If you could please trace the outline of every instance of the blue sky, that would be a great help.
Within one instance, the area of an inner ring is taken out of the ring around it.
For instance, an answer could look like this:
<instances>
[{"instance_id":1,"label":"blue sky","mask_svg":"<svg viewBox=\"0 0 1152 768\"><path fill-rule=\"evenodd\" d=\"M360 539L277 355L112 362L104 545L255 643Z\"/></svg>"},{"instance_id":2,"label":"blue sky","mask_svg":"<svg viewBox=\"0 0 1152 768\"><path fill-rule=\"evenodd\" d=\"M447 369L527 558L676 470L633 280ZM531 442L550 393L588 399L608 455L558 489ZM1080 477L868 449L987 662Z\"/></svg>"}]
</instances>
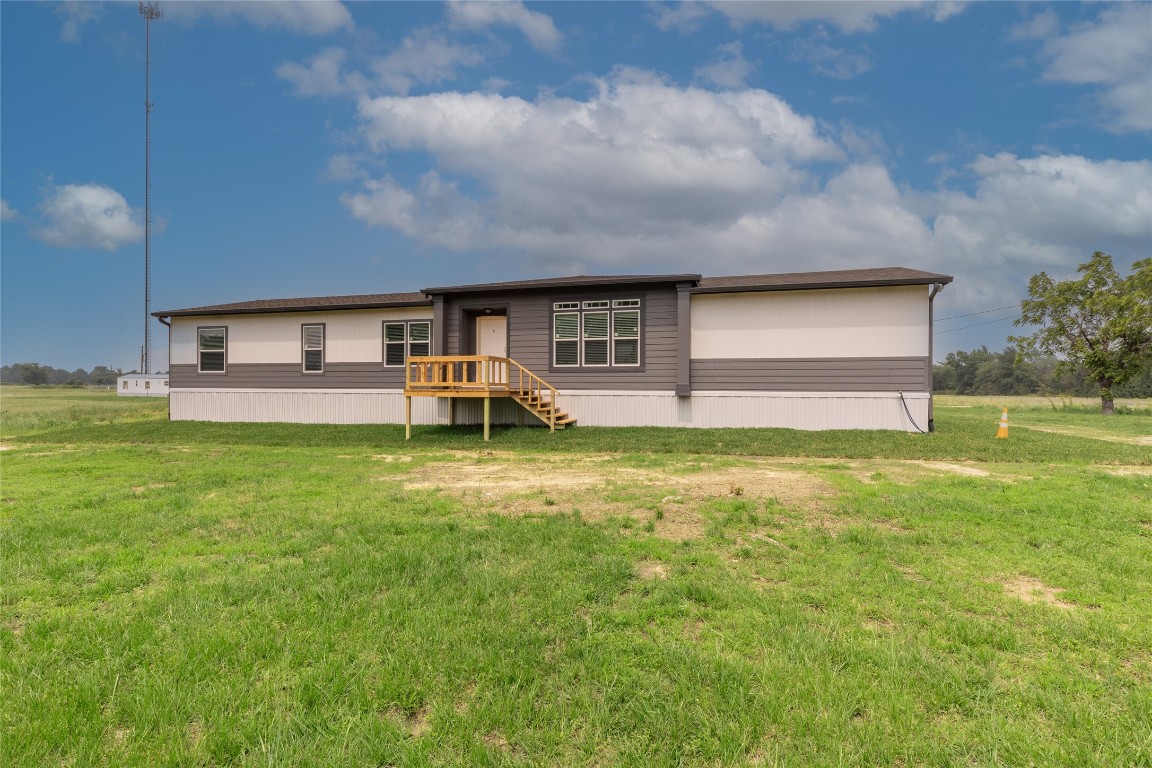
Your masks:
<instances>
[{"instance_id":1,"label":"blue sky","mask_svg":"<svg viewBox=\"0 0 1152 768\"><path fill-rule=\"evenodd\" d=\"M152 30L154 310L263 298L417 290L426 286L585 273L692 272L715 275L903 265L956 275L937 301L937 318L1017 305L1036 271L1065 278L1096 249L1112 253L1121 269L1152 254L1152 4L837 2L789 3L494 3L168 2ZM144 24L134 3L0 3L0 219L0 358L4 364L33 361L64 368L137 365L143 336ZM1010 309L939 322L935 356L984 344L998 350L1013 330ZM154 369L166 367L166 331L154 324Z\"/></svg>"}]
</instances>

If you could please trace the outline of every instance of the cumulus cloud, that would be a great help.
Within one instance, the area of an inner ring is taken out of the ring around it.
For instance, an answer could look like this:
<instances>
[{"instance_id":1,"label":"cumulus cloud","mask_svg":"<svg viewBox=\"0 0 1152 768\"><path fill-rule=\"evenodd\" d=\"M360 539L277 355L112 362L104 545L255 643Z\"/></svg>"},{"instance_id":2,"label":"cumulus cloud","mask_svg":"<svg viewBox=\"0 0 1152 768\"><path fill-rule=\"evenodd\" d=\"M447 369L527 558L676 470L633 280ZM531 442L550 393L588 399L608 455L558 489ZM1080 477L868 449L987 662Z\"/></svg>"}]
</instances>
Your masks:
<instances>
[{"instance_id":1,"label":"cumulus cloud","mask_svg":"<svg viewBox=\"0 0 1152 768\"><path fill-rule=\"evenodd\" d=\"M369 75L347 67L348 53L342 48L329 48L312 57L304 64L283 61L277 68L277 75L291 84L299 95L328 97L345 94L365 94L379 92L406 94L417 85L433 85L455 79L459 68L477 66L483 62L483 56L473 48L450 40L440 32L425 28L406 36L396 48L386 55L373 58L368 63Z\"/></svg>"},{"instance_id":2,"label":"cumulus cloud","mask_svg":"<svg viewBox=\"0 0 1152 768\"><path fill-rule=\"evenodd\" d=\"M778 29L787 30L808 22L825 22L846 33L870 32L876 28L880 20L907 12L927 13L934 21L942 21L962 11L965 3L943 3L900 0L874 0L870 2L858 2L854 0L828 0L817 2L770 1L764 2L713 2L711 7L728 17L733 24L761 23L770 25Z\"/></svg>"},{"instance_id":3,"label":"cumulus cloud","mask_svg":"<svg viewBox=\"0 0 1152 768\"><path fill-rule=\"evenodd\" d=\"M265 29L281 29L299 34L318 35L353 29L354 24L351 14L343 4L335 0L277 0L267 1L248 0L237 2L185 2L165 3L162 7L167 18L191 23L206 18L222 23L248 22Z\"/></svg>"},{"instance_id":4,"label":"cumulus cloud","mask_svg":"<svg viewBox=\"0 0 1152 768\"><path fill-rule=\"evenodd\" d=\"M752 64L743 57L742 44L738 41L719 46L717 57L708 64L697 67L694 74L697 80L712 84L721 88L734 89L744 86L747 79L753 70Z\"/></svg>"},{"instance_id":5,"label":"cumulus cloud","mask_svg":"<svg viewBox=\"0 0 1152 768\"><path fill-rule=\"evenodd\" d=\"M370 150L385 156L392 151L426 153L432 167L416 177L369 177L341 198L353 217L371 226L395 230L422 244L446 250L519 254L533 263L530 271L702 270L711 274L844 268L890 264L914 265L964 277L949 293L959 305L978 308L1013 303L1031 273L1070 267L1098 248L1145 255L1152 247L1152 161L1102 160L1055 153L1021 157L1007 153L977 156L967 167L963 187L920 191L895 184L886 168L871 158L886 153L881 143L846 124L835 136L770 92L749 88L720 92L673 85L648 73L621 69L585 98L519 98L488 93L437 93L424 96L360 98L361 131Z\"/></svg>"},{"instance_id":6,"label":"cumulus cloud","mask_svg":"<svg viewBox=\"0 0 1152 768\"><path fill-rule=\"evenodd\" d=\"M39 207L39 212L44 222L34 230L37 237L49 245L70 248L92 248L110 251L141 240L145 234L141 213L130 207L124 197L111 187L94 184L70 184L51 187Z\"/></svg>"},{"instance_id":7,"label":"cumulus cloud","mask_svg":"<svg viewBox=\"0 0 1152 768\"><path fill-rule=\"evenodd\" d=\"M433 157L437 171L408 190L392 177L374 181L343 199L353 215L375 226L392 226L445 247L464 249L551 241L555 248L597 232L597 237L630 242L671 231L732 221L811 182L795 163L841 158L841 149L818 131L814 120L795 114L778 96L756 89L720 93L672 86L646 73L624 70L600 83L586 100L541 98L534 102L492 93L438 93L425 96L365 98L358 103L364 137L374 151L421 151ZM468 179L486 191L482 199L467 197L456 188L456 179Z\"/></svg>"},{"instance_id":8,"label":"cumulus cloud","mask_svg":"<svg viewBox=\"0 0 1152 768\"><path fill-rule=\"evenodd\" d=\"M20 215L18 211L10 206L5 200L0 199L0 222L14 221L20 218Z\"/></svg>"},{"instance_id":9,"label":"cumulus cloud","mask_svg":"<svg viewBox=\"0 0 1152 768\"><path fill-rule=\"evenodd\" d=\"M458 68L477 66L483 62L483 57L477 50L449 39L441 33L429 29L419 30L405 38L397 49L373 62L372 69L379 81L388 91L405 94L415 85L432 85L454 79Z\"/></svg>"},{"instance_id":10,"label":"cumulus cloud","mask_svg":"<svg viewBox=\"0 0 1152 768\"><path fill-rule=\"evenodd\" d=\"M481 29L496 25L510 26L519 30L533 47L542 51L554 51L563 43L563 36L556 28L550 16L543 13L527 9L522 2L505 0L455 0L448 5L448 13L451 23L458 27L473 29Z\"/></svg>"},{"instance_id":11,"label":"cumulus cloud","mask_svg":"<svg viewBox=\"0 0 1152 768\"><path fill-rule=\"evenodd\" d=\"M1047 37L1039 54L1046 65L1043 77L1048 81L1099 87L1097 100L1103 111L1099 121L1117 133L1152 130L1152 34L1152 5L1145 3L1129 3L1111 7L1101 12L1096 21L1075 26L1065 34ZM1055 32L1052 20L1040 14L1028 25L1016 29L1017 37L1041 37Z\"/></svg>"}]
</instances>

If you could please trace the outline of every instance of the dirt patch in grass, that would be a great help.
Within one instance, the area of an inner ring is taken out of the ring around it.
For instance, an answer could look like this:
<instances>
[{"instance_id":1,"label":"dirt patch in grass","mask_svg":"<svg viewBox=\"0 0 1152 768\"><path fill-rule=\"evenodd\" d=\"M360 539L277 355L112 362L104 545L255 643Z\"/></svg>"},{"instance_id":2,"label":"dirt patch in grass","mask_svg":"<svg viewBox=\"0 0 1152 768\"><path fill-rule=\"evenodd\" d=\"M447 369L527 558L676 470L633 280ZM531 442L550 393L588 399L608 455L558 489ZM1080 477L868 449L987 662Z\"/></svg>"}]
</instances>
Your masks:
<instances>
[{"instance_id":1,"label":"dirt patch in grass","mask_svg":"<svg viewBox=\"0 0 1152 768\"><path fill-rule=\"evenodd\" d=\"M953 474L976 477L988 477L991 473L986 470L970 465L939 462L917 461L912 463L930 469Z\"/></svg>"},{"instance_id":2,"label":"dirt patch in grass","mask_svg":"<svg viewBox=\"0 0 1152 768\"><path fill-rule=\"evenodd\" d=\"M152 490L162 489L170 486L172 484L164 483L154 483L138 486L132 486L131 489L134 493L139 494Z\"/></svg>"},{"instance_id":3,"label":"dirt patch in grass","mask_svg":"<svg viewBox=\"0 0 1152 768\"><path fill-rule=\"evenodd\" d=\"M1048 586L1039 580L1031 577L1021 576L1010 580L1004 583L1005 592L1009 595L1028 603L1035 604L1043 604L1068 610L1075 608L1074 604L1063 601L1059 597L1065 590Z\"/></svg>"},{"instance_id":4,"label":"dirt patch in grass","mask_svg":"<svg viewBox=\"0 0 1152 768\"><path fill-rule=\"evenodd\" d=\"M674 464L659 468L640 468L615 465L611 456L563 457L517 457L511 454L487 461L434 462L413 469L403 487L408 491L438 490L472 502L476 512L517 516L579 512L586 519L598 521L620 518L629 526L641 521L649 532L667 539L684 540L702 537L710 522L697 511L700 502L716 498L747 499L755 503L771 500L772 505L801 509L814 514L822 511L822 502L836 491L819 476L790 467L782 468L762 462L720 467L700 463Z\"/></svg>"},{"instance_id":5,"label":"dirt patch in grass","mask_svg":"<svg viewBox=\"0 0 1152 768\"><path fill-rule=\"evenodd\" d=\"M1152 436L1128 436L1111 433L1092 427L1060 426L1016 425L1020 428L1069 436L1139 445L1152 445Z\"/></svg>"},{"instance_id":6,"label":"dirt patch in grass","mask_svg":"<svg viewBox=\"0 0 1152 768\"><path fill-rule=\"evenodd\" d=\"M1142 475L1152 475L1152 465L1148 466L1140 465L1133 465L1131 466L1119 466L1104 468L1105 473L1121 476Z\"/></svg>"},{"instance_id":7,"label":"dirt patch in grass","mask_svg":"<svg viewBox=\"0 0 1152 768\"><path fill-rule=\"evenodd\" d=\"M390 708L386 713L386 717L396 723L413 738L420 738L431 731L431 715L429 705L424 705L416 709L408 710L398 707Z\"/></svg>"},{"instance_id":8,"label":"dirt patch in grass","mask_svg":"<svg viewBox=\"0 0 1152 768\"><path fill-rule=\"evenodd\" d=\"M657 562L644 560L638 563L636 568L638 577L644 580L666 580L668 577L667 569L664 564Z\"/></svg>"}]
</instances>

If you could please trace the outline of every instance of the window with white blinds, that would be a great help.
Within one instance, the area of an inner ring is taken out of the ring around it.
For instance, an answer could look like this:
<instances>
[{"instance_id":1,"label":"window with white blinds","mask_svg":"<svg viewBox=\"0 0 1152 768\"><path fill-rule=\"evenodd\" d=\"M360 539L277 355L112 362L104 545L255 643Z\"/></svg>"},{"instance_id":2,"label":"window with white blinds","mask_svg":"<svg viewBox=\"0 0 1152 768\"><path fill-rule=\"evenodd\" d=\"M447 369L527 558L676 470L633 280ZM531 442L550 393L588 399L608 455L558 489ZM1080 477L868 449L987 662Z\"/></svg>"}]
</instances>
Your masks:
<instances>
[{"instance_id":1,"label":"window with white blinds","mask_svg":"<svg viewBox=\"0 0 1152 768\"><path fill-rule=\"evenodd\" d=\"M553 307L553 367L623 367L640 365L640 299L623 299L619 300L591 300L580 302L554 302Z\"/></svg>"},{"instance_id":2,"label":"window with white blinds","mask_svg":"<svg viewBox=\"0 0 1152 768\"><path fill-rule=\"evenodd\" d=\"M325 324L306 324L302 327L302 355L303 373L324 373L324 358Z\"/></svg>"}]
</instances>

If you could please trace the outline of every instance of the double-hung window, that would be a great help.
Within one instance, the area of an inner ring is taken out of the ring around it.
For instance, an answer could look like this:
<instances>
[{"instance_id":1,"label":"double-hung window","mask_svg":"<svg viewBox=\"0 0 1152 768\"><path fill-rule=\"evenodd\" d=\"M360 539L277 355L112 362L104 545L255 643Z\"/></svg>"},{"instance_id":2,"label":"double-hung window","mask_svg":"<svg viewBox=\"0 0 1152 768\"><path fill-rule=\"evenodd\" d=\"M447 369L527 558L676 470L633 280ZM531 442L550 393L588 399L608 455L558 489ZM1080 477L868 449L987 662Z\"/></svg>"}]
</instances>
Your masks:
<instances>
[{"instance_id":1,"label":"double-hung window","mask_svg":"<svg viewBox=\"0 0 1152 768\"><path fill-rule=\"evenodd\" d=\"M227 327L202 327L197 329L198 339L197 343L198 359L198 371L202 373L226 373L226 365Z\"/></svg>"},{"instance_id":2,"label":"double-hung window","mask_svg":"<svg viewBox=\"0 0 1152 768\"><path fill-rule=\"evenodd\" d=\"M553 306L553 366L558 367L623 367L640 365L640 299L621 299L617 300L590 300L579 302L556 302Z\"/></svg>"},{"instance_id":3,"label":"double-hung window","mask_svg":"<svg viewBox=\"0 0 1152 768\"><path fill-rule=\"evenodd\" d=\"M324 369L325 324L304 324L302 328L302 370L306 373L322 373Z\"/></svg>"},{"instance_id":4,"label":"double-hung window","mask_svg":"<svg viewBox=\"0 0 1152 768\"><path fill-rule=\"evenodd\" d=\"M397 321L399 322L384 322L384 366L403 366L408 357L431 355L431 321Z\"/></svg>"}]
</instances>

